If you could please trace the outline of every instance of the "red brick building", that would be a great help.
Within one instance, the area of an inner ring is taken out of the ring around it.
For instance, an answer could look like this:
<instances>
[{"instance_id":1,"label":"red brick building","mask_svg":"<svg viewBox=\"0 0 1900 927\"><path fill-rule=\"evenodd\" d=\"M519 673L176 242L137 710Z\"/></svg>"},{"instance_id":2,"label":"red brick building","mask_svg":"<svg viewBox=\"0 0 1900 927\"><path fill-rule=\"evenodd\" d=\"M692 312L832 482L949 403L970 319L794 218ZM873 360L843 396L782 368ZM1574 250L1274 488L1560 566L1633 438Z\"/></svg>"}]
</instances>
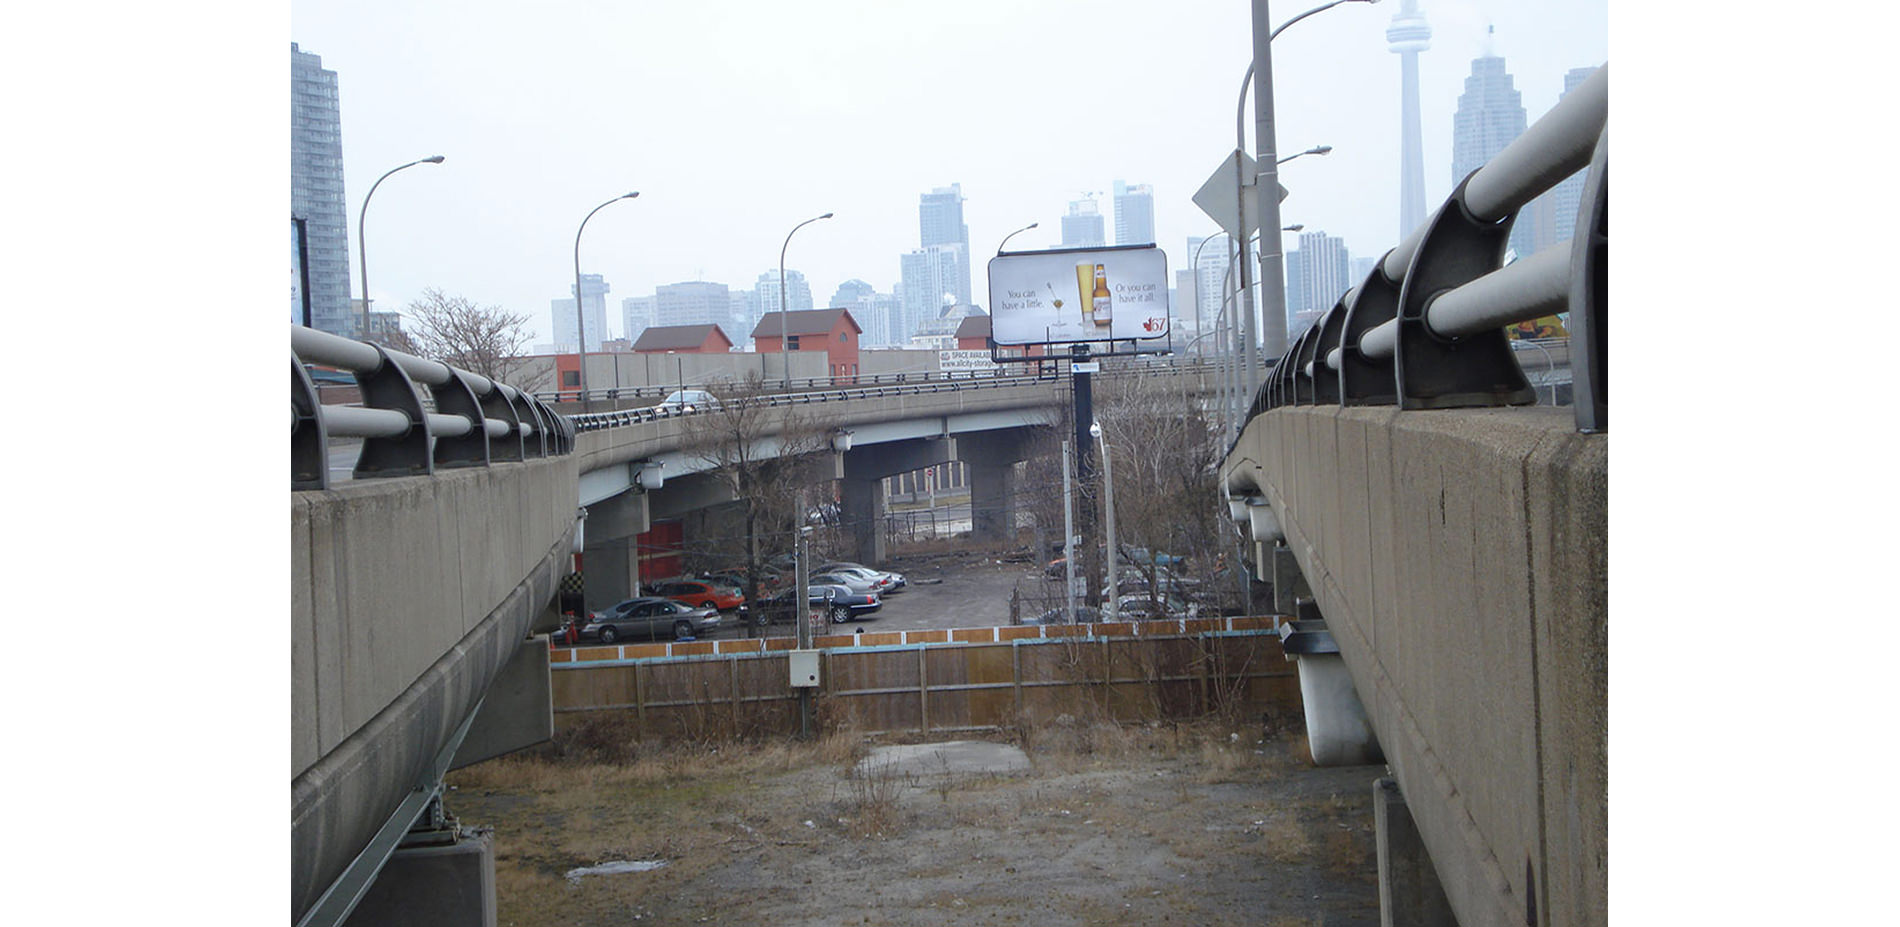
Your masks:
<instances>
[{"instance_id":1,"label":"red brick building","mask_svg":"<svg viewBox=\"0 0 1900 927\"><path fill-rule=\"evenodd\" d=\"M989 340L992 332L991 319L988 315L966 317L960 323L954 335L957 350L990 350ZM1040 357L1045 353L1042 345L1025 346L998 346L997 355L1004 357Z\"/></svg>"},{"instance_id":2,"label":"red brick building","mask_svg":"<svg viewBox=\"0 0 1900 927\"><path fill-rule=\"evenodd\" d=\"M731 351L733 344L718 325L713 324L649 327L644 330L633 346L634 353L664 353L669 352L703 354L723 354Z\"/></svg>"},{"instance_id":3,"label":"red brick building","mask_svg":"<svg viewBox=\"0 0 1900 927\"><path fill-rule=\"evenodd\" d=\"M793 352L825 351L828 356L828 369L831 376L855 376L858 372L861 328L845 308L830 308L810 310L795 310L785 313L767 312L750 336L760 354L778 353L782 350ZM781 345L781 325L783 325L786 344Z\"/></svg>"}]
</instances>

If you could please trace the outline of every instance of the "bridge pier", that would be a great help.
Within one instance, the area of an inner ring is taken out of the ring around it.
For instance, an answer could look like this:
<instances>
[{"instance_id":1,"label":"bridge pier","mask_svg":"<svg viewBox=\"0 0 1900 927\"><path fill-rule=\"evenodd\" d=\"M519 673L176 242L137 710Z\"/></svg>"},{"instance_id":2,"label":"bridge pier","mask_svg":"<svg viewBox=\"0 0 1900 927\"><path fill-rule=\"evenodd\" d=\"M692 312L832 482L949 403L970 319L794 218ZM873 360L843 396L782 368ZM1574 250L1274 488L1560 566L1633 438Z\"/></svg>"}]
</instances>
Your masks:
<instances>
[{"instance_id":1,"label":"bridge pier","mask_svg":"<svg viewBox=\"0 0 1900 927\"><path fill-rule=\"evenodd\" d=\"M440 925L447 927L495 927L498 923L492 834L454 829L440 837L443 843L405 847L394 852L364 896L343 923L344 927L404 927L417 924Z\"/></svg>"},{"instance_id":2,"label":"bridge pier","mask_svg":"<svg viewBox=\"0 0 1900 927\"><path fill-rule=\"evenodd\" d=\"M1386 776L1373 782L1381 927L1459 927L1433 865L1430 854L1412 817L1398 782Z\"/></svg>"},{"instance_id":3,"label":"bridge pier","mask_svg":"<svg viewBox=\"0 0 1900 927\"><path fill-rule=\"evenodd\" d=\"M1015 464L1028 458L1030 451L1030 433L1027 429L1014 428L970 433L958 437L958 458L969 468L973 537L979 540L1004 540L1013 535L1015 526Z\"/></svg>"},{"instance_id":4,"label":"bridge pier","mask_svg":"<svg viewBox=\"0 0 1900 927\"><path fill-rule=\"evenodd\" d=\"M883 529L887 507L882 481L887 477L946 463L957 457L958 438L947 436L889 442L850 450L843 454L843 517L856 542L858 563L877 564L885 558L886 548Z\"/></svg>"},{"instance_id":5,"label":"bridge pier","mask_svg":"<svg viewBox=\"0 0 1900 927\"><path fill-rule=\"evenodd\" d=\"M585 584L584 597L588 610L604 608L637 594L640 581L636 537L651 528L651 512L648 494L631 490L590 505L585 529L582 571Z\"/></svg>"},{"instance_id":6,"label":"bridge pier","mask_svg":"<svg viewBox=\"0 0 1900 927\"><path fill-rule=\"evenodd\" d=\"M845 523L852 531L858 562L872 564L882 562L886 552L882 527L886 512L885 488L882 478L867 479L846 479L843 483L843 506Z\"/></svg>"}]
</instances>

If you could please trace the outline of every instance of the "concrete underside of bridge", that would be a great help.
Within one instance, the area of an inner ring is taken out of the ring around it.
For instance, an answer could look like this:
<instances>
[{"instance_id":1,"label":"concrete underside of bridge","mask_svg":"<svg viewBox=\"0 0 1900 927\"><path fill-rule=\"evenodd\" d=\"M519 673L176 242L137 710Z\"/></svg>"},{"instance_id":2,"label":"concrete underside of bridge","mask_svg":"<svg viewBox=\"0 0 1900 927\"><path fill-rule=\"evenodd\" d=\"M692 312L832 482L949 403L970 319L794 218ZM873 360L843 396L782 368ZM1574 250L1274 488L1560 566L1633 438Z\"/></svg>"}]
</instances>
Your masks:
<instances>
[{"instance_id":1,"label":"concrete underside of bridge","mask_svg":"<svg viewBox=\"0 0 1900 927\"><path fill-rule=\"evenodd\" d=\"M1600 925L1607 922L1607 437L1577 434L1572 411L1536 408L1399 412L1389 408L1282 407L1251 420L1222 467L1230 493L1258 492L1271 507L1352 677L1457 920L1465 927L1517 925Z\"/></svg>"},{"instance_id":2,"label":"concrete underside of bridge","mask_svg":"<svg viewBox=\"0 0 1900 927\"><path fill-rule=\"evenodd\" d=\"M552 603L558 581L571 570L577 474L569 457L408 478L353 482L336 490L292 494L293 614L292 921L311 908L412 792L427 787L443 752L532 633L553 627Z\"/></svg>"}]
</instances>

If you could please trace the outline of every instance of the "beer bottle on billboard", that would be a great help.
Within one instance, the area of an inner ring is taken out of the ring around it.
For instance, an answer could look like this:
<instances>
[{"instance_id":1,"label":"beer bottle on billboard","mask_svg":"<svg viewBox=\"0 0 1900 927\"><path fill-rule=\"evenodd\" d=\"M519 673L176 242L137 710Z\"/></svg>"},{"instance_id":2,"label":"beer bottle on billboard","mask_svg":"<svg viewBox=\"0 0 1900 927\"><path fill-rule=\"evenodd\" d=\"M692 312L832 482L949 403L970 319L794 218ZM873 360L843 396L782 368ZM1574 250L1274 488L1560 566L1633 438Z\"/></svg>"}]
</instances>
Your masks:
<instances>
[{"instance_id":1,"label":"beer bottle on billboard","mask_svg":"<svg viewBox=\"0 0 1900 927\"><path fill-rule=\"evenodd\" d=\"M1094 322L1098 326L1111 326L1112 322L1111 296L1106 283L1105 265L1095 264L1093 270L1093 289L1091 302Z\"/></svg>"}]
</instances>

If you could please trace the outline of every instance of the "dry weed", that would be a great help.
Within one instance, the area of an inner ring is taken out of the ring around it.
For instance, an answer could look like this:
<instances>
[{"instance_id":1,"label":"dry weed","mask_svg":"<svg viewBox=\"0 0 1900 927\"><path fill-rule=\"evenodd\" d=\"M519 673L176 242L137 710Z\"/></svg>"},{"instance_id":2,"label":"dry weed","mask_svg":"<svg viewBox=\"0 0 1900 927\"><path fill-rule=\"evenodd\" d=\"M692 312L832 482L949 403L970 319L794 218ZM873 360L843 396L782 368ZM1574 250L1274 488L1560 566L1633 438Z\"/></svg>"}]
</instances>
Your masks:
<instances>
[{"instance_id":1,"label":"dry weed","mask_svg":"<svg viewBox=\"0 0 1900 927\"><path fill-rule=\"evenodd\" d=\"M860 838L896 835L902 820L899 799L904 788L913 783L912 777L898 772L892 764L880 764L861 773L849 776L842 817L848 831L852 836Z\"/></svg>"}]
</instances>

